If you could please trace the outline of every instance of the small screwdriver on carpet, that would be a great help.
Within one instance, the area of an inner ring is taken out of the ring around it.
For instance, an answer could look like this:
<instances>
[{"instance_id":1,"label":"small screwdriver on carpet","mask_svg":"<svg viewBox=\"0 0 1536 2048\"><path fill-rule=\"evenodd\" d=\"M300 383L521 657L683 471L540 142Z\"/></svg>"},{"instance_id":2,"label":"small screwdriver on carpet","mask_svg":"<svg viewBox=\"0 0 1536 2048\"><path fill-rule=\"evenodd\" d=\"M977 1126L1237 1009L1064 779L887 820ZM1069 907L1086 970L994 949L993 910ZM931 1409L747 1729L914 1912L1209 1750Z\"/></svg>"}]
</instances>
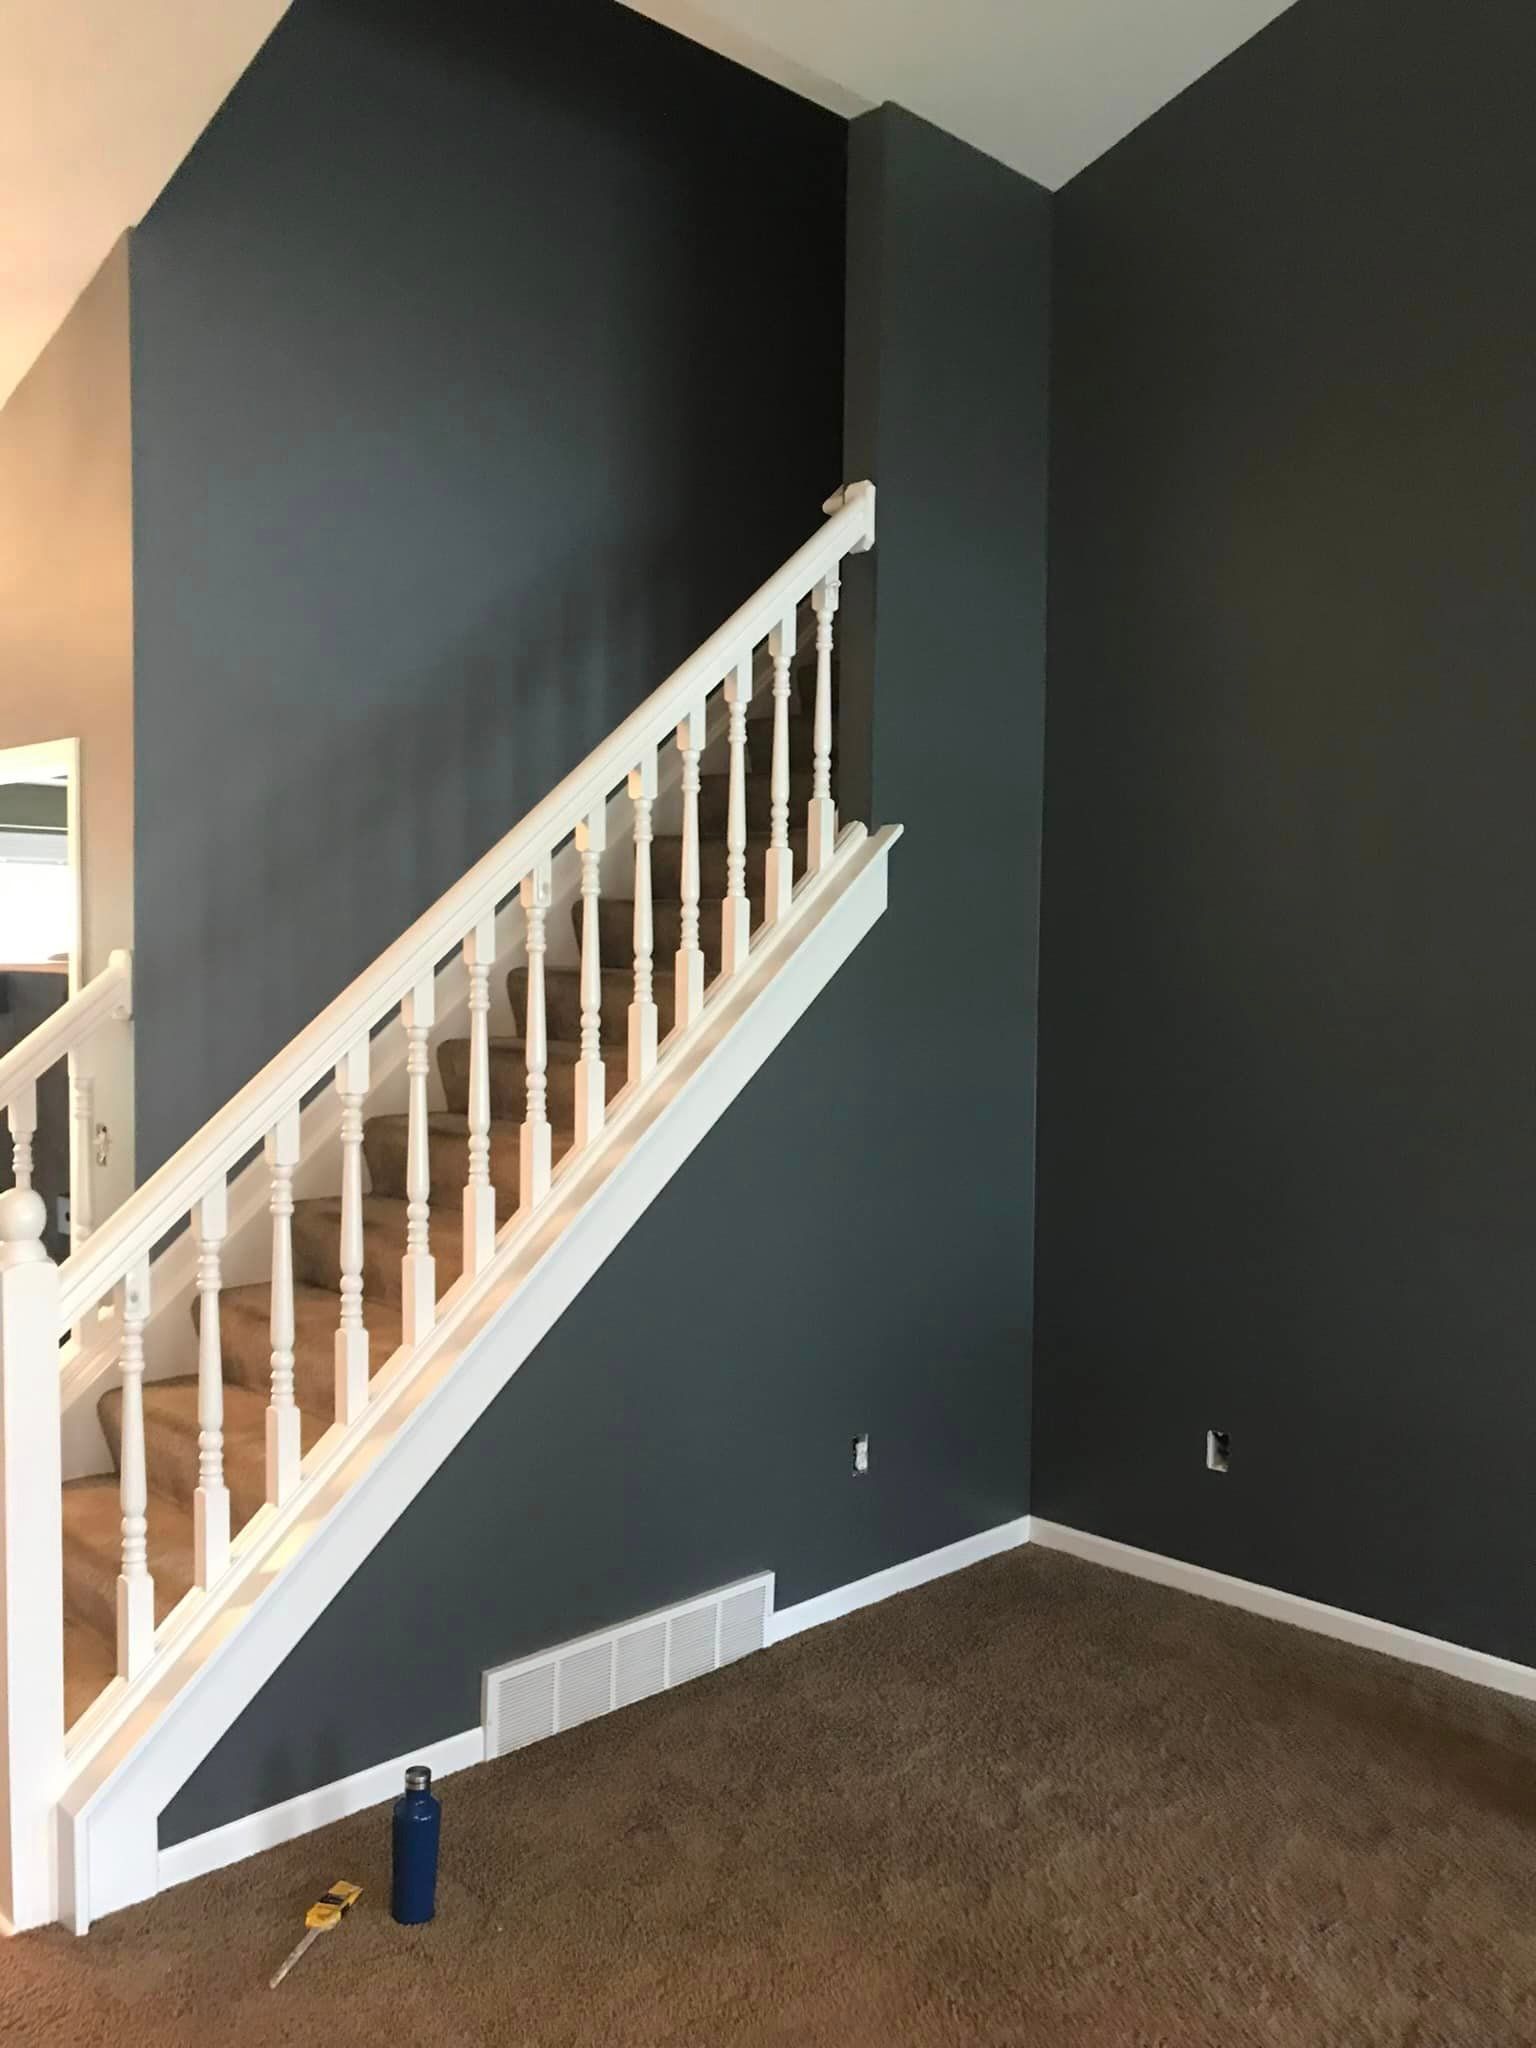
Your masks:
<instances>
[{"instance_id":1,"label":"small screwdriver on carpet","mask_svg":"<svg viewBox=\"0 0 1536 2048\"><path fill-rule=\"evenodd\" d=\"M310 1906L305 1915L306 1932L270 1980L269 1988L275 1989L320 1935L337 1927L361 1895L362 1887L345 1881L336 1881L320 1899Z\"/></svg>"}]
</instances>

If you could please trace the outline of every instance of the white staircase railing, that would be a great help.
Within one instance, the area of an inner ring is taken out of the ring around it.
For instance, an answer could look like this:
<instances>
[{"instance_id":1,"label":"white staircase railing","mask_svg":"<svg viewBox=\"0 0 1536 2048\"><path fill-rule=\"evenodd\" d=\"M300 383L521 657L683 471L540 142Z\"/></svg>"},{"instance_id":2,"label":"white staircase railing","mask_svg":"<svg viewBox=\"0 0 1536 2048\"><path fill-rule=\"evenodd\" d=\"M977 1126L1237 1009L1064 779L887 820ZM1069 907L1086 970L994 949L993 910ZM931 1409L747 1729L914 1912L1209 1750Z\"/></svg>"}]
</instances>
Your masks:
<instances>
[{"instance_id":1,"label":"white staircase railing","mask_svg":"<svg viewBox=\"0 0 1536 2048\"><path fill-rule=\"evenodd\" d=\"M726 989L752 953L746 878L745 718L758 646L766 641L774 696L766 930L788 913L794 881L789 831L789 672L798 641L797 609L809 599L817 617L812 792L808 807L808 875L832 862L837 829L830 789L833 624L842 561L874 543L874 486L859 482L835 495L816 534L598 748L167 1163L59 1270L45 1257L39 1201L24 1186L0 1196L0 1876L0 1911L16 1926L40 1924L58 1910L53 1816L66 1775L62 1666L59 1346L115 1293L122 1397L116 1696L142 1713L159 1657L199 1603L213 1600L322 1456L334 1467L336 1431L302 1454L294 1387L293 1180L300 1163L301 1105L329 1080L342 1107L335 1431L366 1427L371 1394L364 1292L362 1133L373 1034L397 1012L407 1045L406 1232L402 1264L402 1352L429 1340L442 1310L432 1239L427 1072L438 970L457 952L468 970L470 1036L461 1287L471 1287L493 1257L538 1211L604 1129L607 1088L602 1049L598 902L609 798L624 789L634 802L633 999L629 1009L627 1086L640 1091L652 1083L658 1060L650 876L651 819L660 749L674 741L682 766L681 941L674 960L677 1035L694 1030L706 1012L700 926L699 766L711 696L722 690L728 710L729 781L720 983ZM190 1221L197 1240L199 1449L193 1592L157 1626L148 1528L143 1385L154 1251ZM233 1537L223 1467L220 1290L230 1174L260 1146L269 1164L272 1246L266 1505ZM489 981L497 962L497 909L519 897L526 950L526 1112L521 1125L519 1207L499 1227L489 1170ZM553 855L573 837L581 859L580 1046L575 1146L553 1175L547 1098L544 951Z\"/></svg>"},{"instance_id":2,"label":"white staircase railing","mask_svg":"<svg viewBox=\"0 0 1536 2048\"><path fill-rule=\"evenodd\" d=\"M33 1144L38 1126L38 1083L61 1059L69 1062L71 1244L76 1249L91 1235L94 1224L93 1181L94 1105L91 1079L77 1068L77 1055L107 1022L126 1022L132 1015L132 960L126 949L111 952L106 967L0 1060L0 1110L5 1116L11 1138L13 1182L17 1190L33 1187Z\"/></svg>"}]
</instances>

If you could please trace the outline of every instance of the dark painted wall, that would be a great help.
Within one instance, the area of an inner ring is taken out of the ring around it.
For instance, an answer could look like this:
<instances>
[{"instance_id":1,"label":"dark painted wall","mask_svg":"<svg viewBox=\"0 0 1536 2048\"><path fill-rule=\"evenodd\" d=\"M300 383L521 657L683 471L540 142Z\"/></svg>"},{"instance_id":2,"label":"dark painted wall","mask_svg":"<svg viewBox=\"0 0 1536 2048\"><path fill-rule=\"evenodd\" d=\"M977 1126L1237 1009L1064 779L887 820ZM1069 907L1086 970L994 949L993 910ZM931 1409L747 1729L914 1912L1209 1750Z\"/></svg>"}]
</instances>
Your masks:
<instances>
[{"instance_id":1,"label":"dark painted wall","mask_svg":"<svg viewBox=\"0 0 1536 2048\"><path fill-rule=\"evenodd\" d=\"M298 0L133 239L137 702L139 1173L148 1173L516 821L804 538L839 474L845 124L605 0L446 0Z\"/></svg>"},{"instance_id":2,"label":"dark painted wall","mask_svg":"<svg viewBox=\"0 0 1536 2048\"><path fill-rule=\"evenodd\" d=\"M1536 566L1536 159L1530 123L1536 16L1524 0L1305 0L1058 195L1042 1052L1035 1512L1528 1661L1536 1657L1536 1575L1530 1566L1529 1445L1536 1436L1536 1095L1532 1088ZM1203 1471L1208 1426L1232 1432L1231 1473Z\"/></svg>"},{"instance_id":3,"label":"dark painted wall","mask_svg":"<svg viewBox=\"0 0 1536 2048\"><path fill-rule=\"evenodd\" d=\"M851 218L850 387L869 396L876 334L886 355L878 402L850 409L850 473L875 473L881 487L876 817L904 821L887 916L161 1819L167 1843L477 1722L483 1668L758 1570L774 1569L785 1605L1010 1519L1027 1509L1034 873L1042 673L1046 276L1045 195L903 116L856 124L853 154L880 153L880 176L856 180ZM851 1438L871 1434L871 1473L851 1476ZM942 678L966 676L966 723ZM1002 1070L981 1049L1007 1031Z\"/></svg>"}]
</instances>

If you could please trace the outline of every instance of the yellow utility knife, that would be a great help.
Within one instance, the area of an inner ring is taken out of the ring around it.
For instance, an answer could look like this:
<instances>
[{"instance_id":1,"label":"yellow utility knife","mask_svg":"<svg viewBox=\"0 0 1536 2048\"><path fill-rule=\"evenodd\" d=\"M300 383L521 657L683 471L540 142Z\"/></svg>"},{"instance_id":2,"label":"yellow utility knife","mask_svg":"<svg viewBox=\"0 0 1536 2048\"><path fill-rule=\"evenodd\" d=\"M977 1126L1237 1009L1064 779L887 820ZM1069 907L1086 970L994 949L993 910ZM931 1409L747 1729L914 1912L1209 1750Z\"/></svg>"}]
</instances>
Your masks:
<instances>
[{"instance_id":1,"label":"yellow utility knife","mask_svg":"<svg viewBox=\"0 0 1536 2048\"><path fill-rule=\"evenodd\" d=\"M269 1988L275 1989L318 1937L336 1927L361 1895L362 1887L352 1883L339 1880L307 1910L305 1917L305 1934L271 1979Z\"/></svg>"}]
</instances>

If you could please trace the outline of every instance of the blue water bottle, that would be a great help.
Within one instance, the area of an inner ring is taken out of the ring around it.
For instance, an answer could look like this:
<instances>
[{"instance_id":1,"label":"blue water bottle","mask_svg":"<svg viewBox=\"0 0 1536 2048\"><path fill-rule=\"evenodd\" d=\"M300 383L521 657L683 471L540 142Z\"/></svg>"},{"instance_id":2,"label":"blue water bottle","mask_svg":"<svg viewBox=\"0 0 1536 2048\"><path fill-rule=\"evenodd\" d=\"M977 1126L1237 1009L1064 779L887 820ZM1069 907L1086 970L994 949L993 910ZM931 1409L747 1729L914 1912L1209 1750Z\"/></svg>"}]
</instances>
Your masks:
<instances>
[{"instance_id":1,"label":"blue water bottle","mask_svg":"<svg viewBox=\"0 0 1536 2048\"><path fill-rule=\"evenodd\" d=\"M430 1921L434 1915L441 1814L441 1804L431 1791L431 1772L426 1766L414 1765L406 1769L404 1795L393 1808L393 1871L391 1909L396 1922L409 1925Z\"/></svg>"}]
</instances>

